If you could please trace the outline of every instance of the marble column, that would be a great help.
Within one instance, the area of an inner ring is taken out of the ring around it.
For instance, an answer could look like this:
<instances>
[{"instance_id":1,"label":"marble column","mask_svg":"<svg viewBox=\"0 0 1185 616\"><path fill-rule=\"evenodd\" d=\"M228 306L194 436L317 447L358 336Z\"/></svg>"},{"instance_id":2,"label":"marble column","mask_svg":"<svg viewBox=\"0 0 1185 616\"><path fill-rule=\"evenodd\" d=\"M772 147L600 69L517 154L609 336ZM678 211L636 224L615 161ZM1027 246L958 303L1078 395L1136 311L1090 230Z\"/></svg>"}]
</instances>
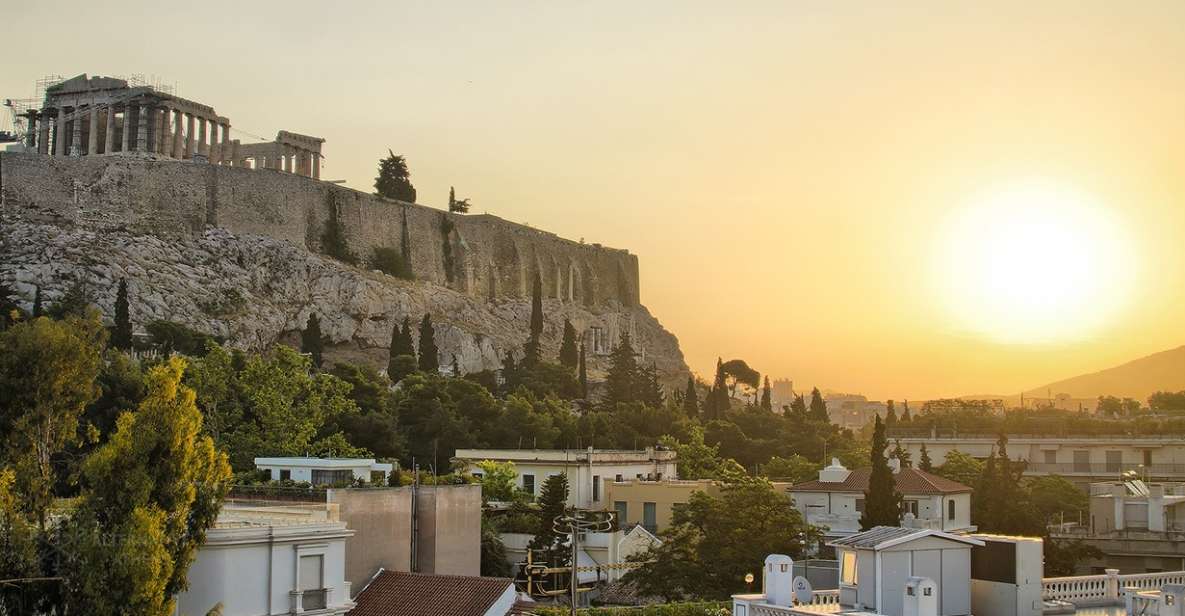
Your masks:
<instances>
[{"instance_id":1,"label":"marble column","mask_svg":"<svg viewBox=\"0 0 1185 616\"><path fill-rule=\"evenodd\" d=\"M71 127L71 138L69 155L76 156L81 155L82 149L82 129L83 121L82 108L74 106L73 111L74 119L70 121Z\"/></svg>"},{"instance_id":2,"label":"marble column","mask_svg":"<svg viewBox=\"0 0 1185 616\"><path fill-rule=\"evenodd\" d=\"M285 147L282 151L281 155L282 159L282 170L287 173L292 173L291 158L291 154L289 149Z\"/></svg>"},{"instance_id":3,"label":"marble column","mask_svg":"<svg viewBox=\"0 0 1185 616\"><path fill-rule=\"evenodd\" d=\"M55 140L55 156L62 156L66 155L67 137L65 129L66 121L66 110L64 106L58 108L58 116L54 126Z\"/></svg>"},{"instance_id":4,"label":"marble column","mask_svg":"<svg viewBox=\"0 0 1185 616\"><path fill-rule=\"evenodd\" d=\"M186 121L185 152L184 158L188 159L192 158L195 152L195 117L190 113L185 113Z\"/></svg>"},{"instance_id":5,"label":"marble column","mask_svg":"<svg viewBox=\"0 0 1185 616\"><path fill-rule=\"evenodd\" d=\"M181 159L184 157L183 146L183 113L179 110L172 110L173 120L174 125L172 137L172 157L176 159Z\"/></svg>"},{"instance_id":6,"label":"marble column","mask_svg":"<svg viewBox=\"0 0 1185 616\"><path fill-rule=\"evenodd\" d=\"M218 125L215 120L210 120L209 125L209 162L212 164L218 164L220 159L220 149L217 137Z\"/></svg>"},{"instance_id":7,"label":"marble column","mask_svg":"<svg viewBox=\"0 0 1185 616\"><path fill-rule=\"evenodd\" d=\"M320 178L320 160L321 156L319 151L314 151L312 154L312 176L315 180Z\"/></svg>"},{"instance_id":8,"label":"marble column","mask_svg":"<svg viewBox=\"0 0 1185 616\"><path fill-rule=\"evenodd\" d=\"M206 130L207 120L203 117L199 117L197 121L198 122L197 145L197 154L204 156L208 156L208 152L206 140L207 138Z\"/></svg>"},{"instance_id":9,"label":"marble column","mask_svg":"<svg viewBox=\"0 0 1185 616\"><path fill-rule=\"evenodd\" d=\"M27 149L31 149L37 146L37 122L38 112L35 110L30 110L26 112L27 119L26 144Z\"/></svg>"},{"instance_id":10,"label":"marble column","mask_svg":"<svg viewBox=\"0 0 1185 616\"><path fill-rule=\"evenodd\" d=\"M231 140L231 154L230 158L231 162L234 166L242 166L239 157L239 140Z\"/></svg>"},{"instance_id":11,"label":"marble column","mask_svg":"<svg viewBox=\"0 0 1185 616\"><path fill-rule=\"evenodd\" d=\"M92 105L90 108L89 119L89 125L88 144L86 154L91 155L97 154L98 146L99 124L99 111L97 106Z\"/></svg>"},{"instance_id":12,"label":"marble column","mask_svg":"<svg viewBox=\"0 0 1185 616\"><path fill-rule=\"evenodd\" d=\"M123 114L121 141L121 151L126 153L131 150L133 145L132 136L134 129L132 122L133 118L133 105L129 104L125 104Z\"/></svg>"},{"instance_id":13,"label":"marble column","mask_svg":"<svg viewBox=\"0 0 1185 616\"><path fill-rule=\"evenodd\" d=\"M136 145L136 150L140 152L148 152L148 118L152 110L146 105L138 105L136 116L137 122Z\"/></svg>"},{"instance_id":14,"label":"marble column","mask_svg":"<svg viewBox=\"0 0 1185 616\"><path fill-rule=\"evenodd\" d=\"M116 126L115 109L114 104L109 104L106 113L106 121L104 129L104 141L103 154L111 154L114 150L115 130Z\"/></svg>"},{"instance_id":15,"label":"marble column","mask_svg":"<svg viewBox=\"0 0 1185 616\"><path fill-rule=\"evenodd\" d=\"M233 150L229 136L230 132L230 125L228 121L227 123L222 124L221 133L222 134L221 157L223 164L230 165L235 165L236 159L233 154Z\"/></svg>"},{"instance_id":16,"label":"marble column","mask_svg":"<svg viewBox=\"0 0 1185 616\"><path fill-rule=\"evenodd\" d=\"M38 137L37 150L39 154L46 155L50 154L50 140L51 114L44 112L42 114Z\"/></svg>"}]
</instances>

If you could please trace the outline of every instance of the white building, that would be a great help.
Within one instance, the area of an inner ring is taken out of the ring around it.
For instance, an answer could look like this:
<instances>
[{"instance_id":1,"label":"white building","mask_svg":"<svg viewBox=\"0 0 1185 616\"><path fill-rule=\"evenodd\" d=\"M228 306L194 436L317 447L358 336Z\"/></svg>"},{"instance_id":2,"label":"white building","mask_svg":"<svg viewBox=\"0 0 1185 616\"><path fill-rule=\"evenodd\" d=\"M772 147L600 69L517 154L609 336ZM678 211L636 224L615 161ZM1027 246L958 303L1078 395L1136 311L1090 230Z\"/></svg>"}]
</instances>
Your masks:
<instances>
[{"instance_id":1,"label":"white building","mask_svg":"<svg viewBox=\"0 0 1185 616\"><path fill-rule=\"evenodd\" d=\"M831 465L819 471L819 479L792 486L789 491L795 506L809 524L827 527L826 537L841 537L857 532L860 528L860 517L863 512L864 494L868 491L871 468L849 470L834 458ZM902 468L897 460L891 458L889 466L893 469L897 490L903 495L905 508L901 524L912 527L937 530L967 532L975 529L970 522L970 502L972 489L962 484L918 469Z\"/></svg>"},{"instance_id":2,"label":"white building","mask_svg":"<svg viewBox=\"0 0 1185 616\"><path fill-rule=\"evenodd\" d=\"M379 463L373 459L351 458L269 457L261 457L254 460L257 469L268 473L271 480L290 480L309 483L313 485L342 485L358 480L377 483L384 482L393 469L393 465L389 463Z\"/></svg>"},{"instance_id":3,"label":"white building","mask_svg":"<svg viewBox=\"0 0 1185 616\"><path fill-rule=\"evenodd\" d=\"M204 614L220 603L223 616L274 616L306 612L327 616L340 616L353 608L350 585L344 577L346 539L353 534L337 517L337 506L332 504L273 506L242 506L227 504L223 508L214 527L208 530L206 538L188 572L189 589L178 596L176 614L181 615Z\"/></svg>"},{"instance_id":4,"label":"white building","mask_svg":"<svg viewBox=\"0 0 1185 616\"><path fill-rule=\"evenodd\" d=\"M458 449L453 460L455 467L480 476L481 471L477 464L482 461L513 462L518 472L517 486L530 494L537 495L548 477L563 474L567 476L569 487L568 505L581 508L600 509L608 507L604 489L606 482L636 479L657 481L677 476L676 455L673 451L650 448L643 450L597 450L591 447L585 450Z\"/></svg>"}]
</instances>

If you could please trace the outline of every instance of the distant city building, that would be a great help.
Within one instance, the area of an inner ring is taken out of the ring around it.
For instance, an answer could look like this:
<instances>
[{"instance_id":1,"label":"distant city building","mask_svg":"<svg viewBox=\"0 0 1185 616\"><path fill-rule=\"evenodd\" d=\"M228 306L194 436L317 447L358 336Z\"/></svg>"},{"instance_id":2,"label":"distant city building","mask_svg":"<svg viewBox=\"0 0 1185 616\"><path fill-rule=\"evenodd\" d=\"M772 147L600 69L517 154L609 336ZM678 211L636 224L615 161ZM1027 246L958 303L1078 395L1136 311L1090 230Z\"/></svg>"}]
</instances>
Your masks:
<instances>
[{"instance_id":1,"label":"distant city building","mask_svg":"<svg viewBox=\"0 0 1185 616\"><path fill-rule=\"evenodd\" d=\"M771 400L775 408L779 410L781 406L791 404L796 396L793 386L793 380L789 379L774 379L771 384Z\"/></svg>"},{"instance_id":2,"label":"distant city building","mask_svg":"<svg viewBox=\"0 0 1185 616\"><path fill-rule=\"evenodd\" d=\"M859 430L874 420L877 415L884 417L887 413L887 404L879 401L869 401L864 395L854 394L829 393L824 395L824 400L831 423L847 429Z\"/></svg>"},{"instance_id":3,"label":"distant city building","mask_svg":"<svg viewBox=\"0 0 1185 616\"><path fill-rule=\"evenodd\" d=\"M1078 573L1100 573L1111 567L1125 573L1150 573L1185 569L1185 484L1147 484L1139 480L1094 482L1090 487L1089 520L1078 523L1067 522L1054 527L1051 533L1055 538L1081 541L1099 550L1102 556L1085 559L1078 563Z\"/></svg>"},{"instance_id":4,"label":"distant city building","mask_svg":"<svg viewBox=\"0 0 1185 616\"><path fill-rule=\"evenodd\" d=\"M794 485L788 489L795 505L807 522L813 525L826 527L825 535L829 537L842 537L860 530L860 518L864 508L864 495L869 488L870 468L851 470L844 467L837 459L833 459L830 465L819 471L819 479ZM967 532L975 529L970 522L970 505L972 488L951 480L913 468L901 468L897 459L890 459L897 490L904 496L905 511L902 517L902 525L915 528L945 531Z\"/></svg>"},{"instance_id":5,"label":"distant city building","mask_svg":"<svg viewBox=\"0 0 1185 616\"><path fill-rule=\"evenodd\" d=\"M480 461L513 462L518 472L517 486L529 494L537 495L548 477L563 474L567 476L569 487L568 505L590 509L602 509L608 506L604 489L607 482L635 479L651 481L677 477L676 452L651 447L644 450L597 450L591 447L586 449L548 450L522 449L458 449L453 460L454 465L478 476L482 472L477 465Z\"/></svg>"},{"instance_id":6,"label":"distant city building","mask_svg":"<svg viewBox=\"0 0 1185 616\"><path fill-rule=\"evenodd\" d=\"M352 458L267 457L266 457L261 457L253 459L257 469L267 473L270 480L290 480L300 482L307 482L315 486L328 485L340 485L359 480L375 483L384 483L393 469L393 465L389 463L378 463L374 459Z\"/></svg>"},{"instance_id":7,"label":"distant city building","mask_svg":"<svg viewBox=\"0 0 1185 616\"><path fill-rule=\"evenodd\" d=\"M346 614L353 606L350 583L345 578L346 541L354 534L338 516L338 508L332 504L240 505L231 503L224 506L214 527L208 530L205 540L188 572L188 589L177 596L178 614L205 614L219 603L222 616L251 616L308 613L331 616Z\"/></svg>"},{"instance_id":8,"label":"distant city building","mask_svg":"<svg viewBox=\"0 0 1185 616\"><path fill-rule=\"evenodd\" d=\"M514 611L518 596L512 579L470 576L417 574L380 570L357 596L357 606L349 612L349 616L507 616Z\"/></svg>"}]
</instances>

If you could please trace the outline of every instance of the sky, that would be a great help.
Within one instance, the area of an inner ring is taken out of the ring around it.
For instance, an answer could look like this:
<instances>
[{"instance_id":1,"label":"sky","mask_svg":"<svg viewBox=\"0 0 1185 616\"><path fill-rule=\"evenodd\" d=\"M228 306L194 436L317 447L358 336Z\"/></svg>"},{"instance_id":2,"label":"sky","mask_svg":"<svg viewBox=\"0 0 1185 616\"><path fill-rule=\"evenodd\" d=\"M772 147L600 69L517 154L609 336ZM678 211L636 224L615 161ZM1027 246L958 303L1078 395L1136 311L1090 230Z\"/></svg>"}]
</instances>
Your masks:
<instances>
[{"instance_id":1,"label":"sky","mask_svg":"<svg viewBox=\"0 0 1185 616\"><path fill-rule=\"evenodd\" d=\"M895 400L1020 391L1185 343L1185 3L1177 1L907 2L635 2L205 2L187 8L130 0L117 11L96 2L16 3L8 9L0 98L29 98L36 79L49 74L148 75L177 86L179 95L213 105L244 143L283 129L327 138L322 176L369 192L378 160L390 149L407 157L421 204L444 207L450 185L482 211L579 239L628 249L640 257L642 302L679 339L692 371L710 376L717 357L744 359L761 373L811 386Z\"/></svg>"}]
</instances>

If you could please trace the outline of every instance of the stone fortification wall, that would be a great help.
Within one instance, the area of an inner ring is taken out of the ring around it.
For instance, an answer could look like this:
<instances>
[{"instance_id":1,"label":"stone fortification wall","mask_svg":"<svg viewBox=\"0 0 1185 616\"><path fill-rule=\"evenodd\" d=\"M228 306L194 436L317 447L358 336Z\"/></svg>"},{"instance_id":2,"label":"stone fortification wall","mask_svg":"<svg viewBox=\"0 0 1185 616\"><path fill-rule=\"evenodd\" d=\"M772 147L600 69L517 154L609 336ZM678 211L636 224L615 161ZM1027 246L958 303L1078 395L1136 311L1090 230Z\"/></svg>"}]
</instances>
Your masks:
<instances>
[{"instance_id":1,"label":"stone fortification wall","mask_svg":"<svg viewBox=\"0 0 1185 616\"><path fill-rule=\"evenodd\" d=\"M140 156L52 157L20 153L0 153L0 195L6 216L97 231L112 229L166 236L199 237L208 226L287 241L320 253L322 234L331 215L341 223L349 249L365 262L375 247L392 247L405 255L416 278L452 289L474 298L528 297L534 275L539 274L546 298L592 306L612 299L627 307L639 303L638 259L624 250L579 243L489 215L456 215L432 208L385 199L318 180L269 170L256 170Z\"/></svg>"}]
</instances>

